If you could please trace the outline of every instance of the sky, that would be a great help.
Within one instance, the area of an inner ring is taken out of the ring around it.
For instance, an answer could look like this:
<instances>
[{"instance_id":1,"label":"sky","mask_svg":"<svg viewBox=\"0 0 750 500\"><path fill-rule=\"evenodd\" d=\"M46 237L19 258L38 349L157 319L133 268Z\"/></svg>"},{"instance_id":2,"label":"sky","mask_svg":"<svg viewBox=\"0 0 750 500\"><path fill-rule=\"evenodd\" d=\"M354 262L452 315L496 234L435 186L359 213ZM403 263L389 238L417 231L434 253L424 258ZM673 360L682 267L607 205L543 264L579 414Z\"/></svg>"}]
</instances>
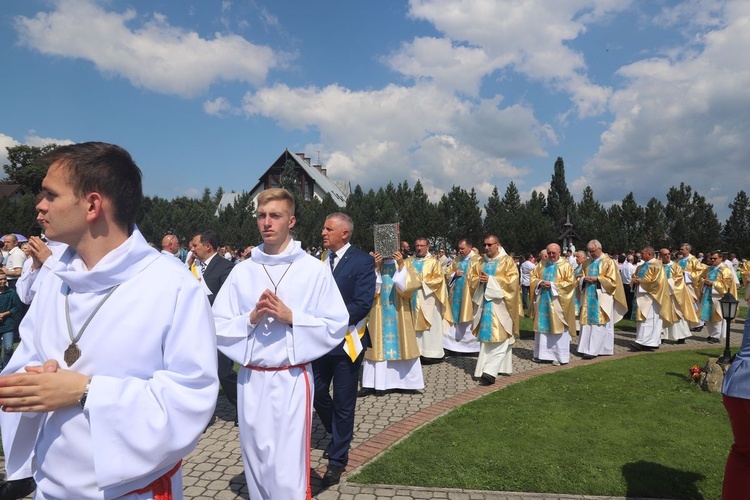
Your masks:
<instances>
[{"instance_id":1,"label":"sky","mask_svg":"<svg viewBox=\"0 0 750 500\"><path fill-rule=\"evenodd\" d=\"M376 189L389 183L421 181L433 202L454 185L476 190L482 205L496 186L502 196L512 180L526 200L533 190L547 193L556 157L564 158L568 186L577 201L587 185L605 206L622 200L631 190L641 205L653 197L665 202L668 189L684 181L710 202L723 222L738 190L750 188L750 2L746 0L506 0L316 1L27 0L5 3L0 19L0 165L7 162L5 146L102 141L125 146L143 170L145 194L166 197L199 196L205 188L235 191L251 190L265 170L287 149L304 153L327 168L329 177Z\"/></svg>"}]
</instances>

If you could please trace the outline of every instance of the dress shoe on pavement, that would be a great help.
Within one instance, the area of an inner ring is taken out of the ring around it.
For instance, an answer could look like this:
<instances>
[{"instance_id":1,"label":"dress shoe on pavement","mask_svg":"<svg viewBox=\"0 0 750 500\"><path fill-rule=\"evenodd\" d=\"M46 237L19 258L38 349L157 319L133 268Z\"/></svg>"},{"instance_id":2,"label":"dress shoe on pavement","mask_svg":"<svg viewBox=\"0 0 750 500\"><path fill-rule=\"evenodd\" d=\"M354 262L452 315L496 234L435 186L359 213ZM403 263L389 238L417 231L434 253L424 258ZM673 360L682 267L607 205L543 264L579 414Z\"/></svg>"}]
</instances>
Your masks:
<instances>
[{"instance_id":1,"label":"dress shoe on pavement","mask_svg":"<svg viewBox=\"0 0 750 500\"><path fill-rule=\"evenodd\" d=\"M345 471L345 467L329 464L325 473L322 480L324 488L325 487L331 486L340 483L341 474Z\"/></svg>"},{"instance_id":2,"label":"dress shoe on pavement","mask_svg":"<svg viewBox=\"0 0 750 500\"><path fill-rule=\"evenodd\" d=\"M708 343L715 344L716 344L720 343L720 339L711 337L708 338Z\"/></svg>"},{"instance_id":3,"label":"dress shoe on pavement","mask_svg":"<svg viewBox=\"0 0 750 500\"><path fill-rule=\"evenodd\" d=\"M490 375L486 373L483 373L479 379L477 383L481 386L487 386L492 385L495 383L496 377Z\"/></svg>"},{"instance_id":4,"label":"dress shoe on pavement","mask_svg":"<svg viewBox=\"0 0 750 500\"><path fill-rule=\"evenodd\" d=\"M30 477L16 480L12 480L5 482L0 485L0 500L14 500L21 499L31 494L36 489L36 484L33 478Z\"/></svg>"},{"instance_id":5,"label":"dress shoe on pavement","mask_svg":"<svg viewBox=\"0 0 750 500\"><path fill-rule=\"evenodd\" d=\"M676 342L676 344L684 344L686 343L686 339L684 338L680 339L679 338Z\"/></svg>"},{"instance_id":6,"label":"dress shoe on pavement","mask_svg":"<svg viewBox=\"0 0 750 500\"><path fill-rule=\"evenodd\" d=\"M368 388L362 387L357 393L357 397L366 397L372 395L374 395L376 391L375 390L374 388Z\"/></svg>"}]
</instances>

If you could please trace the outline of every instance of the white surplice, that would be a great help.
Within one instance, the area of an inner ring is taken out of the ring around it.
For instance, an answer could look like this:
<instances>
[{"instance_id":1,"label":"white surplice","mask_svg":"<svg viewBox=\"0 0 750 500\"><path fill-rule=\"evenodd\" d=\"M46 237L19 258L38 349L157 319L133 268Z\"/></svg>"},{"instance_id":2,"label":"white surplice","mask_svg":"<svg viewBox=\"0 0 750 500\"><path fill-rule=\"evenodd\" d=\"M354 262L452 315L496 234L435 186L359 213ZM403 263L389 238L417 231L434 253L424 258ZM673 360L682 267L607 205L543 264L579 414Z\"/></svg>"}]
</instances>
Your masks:
<instances>
[{"instance_id":1,"label":"white surplice","mask_svg":"<svg viewBox=\"0 0 750 500\"><path fill-rule=\"evenodd\" d=\"M22 342L3 373L22 372L27 365L40 365L51 358L58 361L60 366L92 377L85 409L75 406L51 412L22 414L12 443L3 443L7 449L6 466L11 478L34 452L33 472L37 485L36 498L117 498L144 487L174 468L177 463L194 449L214 410L218 387L214 327L208 302L190 273L149 246L137 228L131 236L89 270L72 248L67 250L42 281L30 309L20 327ZM120 285L93 318L78 342L82 356L68 368L62 355L71 343L65 317L65 294L69 289L70 319L76 334L105 294L115 285ZM180 471L172 477L175 498L182 498Z\"/></svg>"},{"instance_id":2,"label":"white surplice","mask_svg":"<svg viewBox=\"0 0 750 500\"><path fill-rule=\"evenodd\" d=\"M313 384L310 362L327 353L341 342L347 330L349 314L328 265L304 252L298 242L292 240L280 255L270 255L263 253L263 245L252 249L251 259L238 264L227 279L216 298L213 308L217 329L218 348L228 357L242 365L238 379L238 411L240 438L249 496L253 499L304 499L309 486L310 442ZM284 324L265 315L254 325L249 323L249 315L265 289L275 290L277 295L293 313L293 325Z\"/></svg>"}]
</instances>

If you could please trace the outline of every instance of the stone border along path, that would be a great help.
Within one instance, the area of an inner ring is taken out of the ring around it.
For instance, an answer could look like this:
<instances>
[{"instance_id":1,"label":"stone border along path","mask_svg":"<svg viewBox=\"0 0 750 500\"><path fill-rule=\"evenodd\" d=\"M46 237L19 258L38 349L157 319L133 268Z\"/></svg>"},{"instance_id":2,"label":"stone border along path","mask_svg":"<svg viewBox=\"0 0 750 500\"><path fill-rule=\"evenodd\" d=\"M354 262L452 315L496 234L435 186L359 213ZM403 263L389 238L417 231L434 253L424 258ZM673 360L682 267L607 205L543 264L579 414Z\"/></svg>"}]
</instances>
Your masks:
<instances>
[{"instance_id":1,"label":"stone border along path","mask_svg":"<svg viewBox=\"0 0 750 500\"><path fill-rule=\"evenodd\" d=\"M347 474L351 474L420 427L454 408L509 385L539 375L593 363L647 353L631 352L628 347L635 338L635 333L617 332L615 339L615 355L584 360L576 354L575 337L571 346L571 363L559 367L532 362L533 338L518 341L513 350L513 376L499 376L494 386L478 386L472 377L476 361L474 357L446 357L444 362L423 367L426 388L422 394L389 393L382 396L358 398L353 442L349 457L349 464L340 484L323 491L321 481L327 462L321 458L329 439L317 417L313 417L311 477L314 498L321 500L375 500L384 499L403 500L437 498L450 499L514 500L533 499L539 500L613 498L602 497L512 492L498 492L385 485L362 485L346 482ZM234 412L224 396L220 396L214 418L193 452L183 462L184 498L189 499L218 499L222 500L247 499L248 494L244 476L237 428L233 424ZM719 348L724 344L707 344L705 329L682 345L664 343L659 351L688 350L703 347ZM735 322L732 326L732 345L735 349L741 344L743 323ZM4 458L0 457L0 470L4 471Z\"/></svg>"}]
</instances>

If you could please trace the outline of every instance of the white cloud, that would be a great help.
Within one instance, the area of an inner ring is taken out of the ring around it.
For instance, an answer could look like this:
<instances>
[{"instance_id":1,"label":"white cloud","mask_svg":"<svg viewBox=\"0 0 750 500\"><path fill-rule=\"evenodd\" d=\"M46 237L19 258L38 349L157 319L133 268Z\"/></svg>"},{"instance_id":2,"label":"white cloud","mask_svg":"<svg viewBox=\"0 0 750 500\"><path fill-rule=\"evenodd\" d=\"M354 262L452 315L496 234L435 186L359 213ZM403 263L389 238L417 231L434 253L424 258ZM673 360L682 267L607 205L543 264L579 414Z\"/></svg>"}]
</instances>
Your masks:
<instances>
[{"instance_id":1,"label":"white cloud","mask_svg":"<svg viewBox=\"0 0 750 500\"><path fill-rule=\"evenodd\" d=\"M447 39L421 37L415 39L410 43L404 43L400 50L389 56L385 61L388 66L404 75L412 78L416 81L431 80L437 87L451 91L459 91L471 95L477 95L482 78L494 70L494 66L482 49L463 46L455 46Z\"/></svg>"},{"instance_id":2,"label":"white cloud","mask_svg":"<svg viewBox=\"0 0 750 500\"><path fill-rule=\"evenodd\" d=\"M604 112L611 89L591 82L587 74L587 66L582 54L572 49L568 44L586 32L587 25L604 21L610 16L625 9L631 4L631 0L508 0L501 2L494 0L411 0L409 14L416 19L429 21L453 43L467 43L484 56L474 61L466 60L464 66L475 65L468 73L473 78L484 71L488 74L493 70L512 69L530 78L552 85L555 89L569 93L579 115L590 116ZM409 56L414 57L421 54L406 46L405 54L392 58L398 60ZM411 68L431 68L430 63L411 62ZM454 65L453 79L458 78L465 67ZM442 75L448 82L451 76ZM488 71L488 60L492 65ZM432 57L429 52L424 58Z\"/></svg>"},{"instance_id":3,"label":"white cloud","mask_svg":"<svg viewBox=\"0 0 750 500\"><path fill-rule=\"evenodd\" d=\"M265 80L270 69L284 65L290 56L267 47L253 44L238 35L215 34L212 39L203 38L194 32L171 26L164 15L156 13L143 23L132 8L120 13L106 11L91 0L56 0L54 11L37 13L34 17L16 17L15 22L20 42L44 54L83 59L93 62L103 74L123 76L134 85L158 92L190 97L203 93L214 83L220 81L238 81L260 86Z\"/></svg>"},{"instance_id":4,"label":"white cloud","mask_svg":"<svg viewBox=\"0 0 750 500\"><path fill-rule=\"evenodd\" d=\"M203 104L203 108L204 112L210 115L219 117L223 116L226 112L232 112L232 106L226 98L222 97L219 97L212 100L206 100Z\"/></svg>"},{"instance_id":5,"label":"white cloud","mask_svg":"<svg viewBox=\"0 0 750 500\"><path fill-rule=\"evenodd\" d=\"M599 199L617 199L632 190L643 204L653 196L664 201L667 188L684 182L707 198L715 199L717 213L726 214L726 196L732 199L737 191L750 185L750 171L747 167L747 160L750 156L750 122L747 118L750 114L750 67L745 56L750 48L750 3L744 0L727 1L723 7L720 27L706 27L699 37L704 43L698 48L687 48L671 57L664 56L643 60L622 68L619 73L627 79L627 85L613 95L610 107L616 118L602 135L600 149L584 169Z\"/></svg>"},{"instance_id":6,"label":"white cloud","mask_svg":"<svg viewBox=\"0 0 750 500\"><path fill-rule=\"evenodd\" d=\"M0 133L0 167L8 163L7 148L18 146L22 144L30 146L41 147L50 144L65 145L74 144L74 141L66 139L46 138L35 135L35 131L30 131L29 135L25 136L23 142L21 142L6 134ZM4 177L5 175L3 171L0 171L0 176Z\"/></svg>"},{"instance_id":7,"label":"white cloud","mask_svg":"<svg viewBox=\"0 0 750 500\"><path fill-rule=\"evenodd\" d=\"M382 90L354 92L336 85L320 88L311 87L294 89L281 85L246 94L243 101L246 114L270 117L288 129L317 129L320 134L320 143L327 145L321 156L332 178L347 178L364 186L379 186L392 179L409 179L413 184L418 178L432 196L437 198L453 184L469 188L473 185L481 186L481 194L491 193L488 182L501 183L528 172L513 165L514 158L543 155L543 144L550 139L548 128L538 122L530 110L519 105L502 108L500 97L475 103L461 100L433 85L418 84L412 87L388 86Z\"/></svg>"}]
</instances>

